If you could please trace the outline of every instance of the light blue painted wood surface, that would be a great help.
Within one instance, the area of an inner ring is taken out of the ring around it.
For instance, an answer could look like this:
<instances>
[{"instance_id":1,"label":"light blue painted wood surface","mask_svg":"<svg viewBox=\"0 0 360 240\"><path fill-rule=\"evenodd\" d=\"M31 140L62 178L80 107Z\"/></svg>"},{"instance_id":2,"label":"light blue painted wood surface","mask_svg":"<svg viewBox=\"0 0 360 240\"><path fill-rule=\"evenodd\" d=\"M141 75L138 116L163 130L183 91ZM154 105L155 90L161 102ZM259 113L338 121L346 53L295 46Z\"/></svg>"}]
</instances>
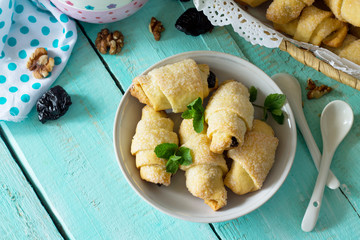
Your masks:
<instances>
[{"instance_id":1,"label":"light blue painted wood surface","mask_svg":"<svg viewBox=\"0 0 360 240\"><path fill-rule=\"evenodd\" d=\"M116 56L106 55L101 55L104 59L125 90L129 87L133 78L144 71L150 66L163 59L170 56L187 51L204 50L211 50L231 53L236 56L243 57L241 50L235 43L224 28L216 28L210 33L197 37L190 36L180 32L174 26L177 18L189 7L193 7L193 3L187 3L183 4L178 0L159 0L150 2L136 14L131 17L115 23L98 25L82 23L85 29L87 34L91 39L95 40L98 32L103 28L107 28L111 30L118 30L122 32L125 38L125 46L120 54ZM161 35L161 41L155 41L153 36L149 31L149 22L152 16L153 16L163 23L165 30ZM136 27L133 26L136 22Z\"/></svg>"},{"instance_id":2,"label":"light blue painted wood surface","mask_svg":"<svg viewBox=\"0 0 360 240\"><path fill-rule=\"evenodd\" d=\"M359 139L360 135L360 92L346 85L340 83L294 60L289 54L276 49L269 49L262 47L250 45L232 31L230 27L227 28L239 46L243 46L242 51L249 60L254 63L263 70L270 76L279 72L286 72L293 75L298 79L301 86L304 106L304 112L308 122L311 131L321 152L322 150L322 142L320 128L320 116L323 109L329 102L338 99L343 100L350 104L354 113L354 122L351 130L336 152L333 159L331 167L334 173L339 179L341 184L341 188L344 194L351 202L359 213L360 207L360 188L357 176L360 169L360 165L358 159L360 152L360 143ZM306 97L306 82L308 78L313 79L318 85L325 84L332 87L333 91L319 99L309 101ZM312 161L310 155L308 158L310 162Z\"/></svg>"},{"instance_id":3,"label":"light blue painted wood surface","mask_svg":"<svg viewBox=\"0 0 360 240\"><path fill-rule=\"evenodd\" d=\"M1 123L2 128L20 160L39 189L69 238L78 239L217 239L216 233L221 239L360 239L360 225L359 208L360 204L358 180L359 164L356 160L360 150L359 135L360 101L358 91L328 78L322 74L297 62L286 53L251 45L235 34L230 27L216 27L212 32L196 38L184 34L173 28L177 17L193 3L182 4L177 0L152 0L136 14L129 18L113 24L95 25L82 23L82 27L89 38L94 41L98 31L104 27L114 30L121 30L125 37L125 47L119 56L101 55L118 82L125 91L130 85L132 78L159 60L177 53L194 50L212 50L225 52L248 59L270 75L280 72L289 72L298 78L303 90L308 77L336 88L333 92L321 99L309 101L304 98L304 111L316 141L321 149L321 137L319 127L319 115L326 104L333 99L342 99L350 103L355 113L355 122L352 130L335 154L332 169L342 184L341 190L326 190L319 221L314 231L310 233L303 233L300 227L301 221L312 192L317 173L300 132L298 132L298 145L294 164L286 181L274 197L257 210L245 216L232 221L213 224L216 235L212 230L210 225L193 223L175 219L157 211L139 198L126 182L116 162L112 147L112 124L116 109L122 95L115 83L83 35L79 33L79 40L68 65L56 83L61 85L71 94L74 103L67 114L59 120L42 125L36 118L36 111L32 111L28 119L21 123ZM162 21L166 29L160 41L156 42L148 31L148 22L153 15Z\"/></svg>"},{"instance_id":4,"label":"light blue painted wood surface","mask_svg":"<svg viewBox=\"0 0 360 240\"><path fill-rule=\"evenodd\" d=\"M30 185L25 178L19 167L15 162L1 138L0 139L0 239L4 240L25 239L62 239L62 238L55 226Z\"/></svg>"},{"instance_id":5,"label":"light blue painted wood surface","mask_svg":"<svg viewBox=\"0 0 360 240\"><path fill-rule=\"evenodd\" d=\"M185 235L192 239L216 239L216 237L208 224L199 224L177 220L156 210L144 202L134 192L123 177L114 155L112 139L112 129L115 112L122 96L120 91L108 73L83 35L79 33L79 38L72 56L66 68L57 81L72 97L73 104L66 115L56 121L50 121L42 125L37 119L36 110L31 111L28 119L20 123L2 123L2 127L23 164L40 189L42 194L69 238L74 239L151 239L173 238L180 239Z\"/></svg>"},{"instance_id":6,"label":"light blue painted wood surface","mask_svg":"<svg viewBox=\"0 0 360 240\"><path fill-rule=\"evenodd\" d=\"M308 204L317 177L317 173L301 133L298 130L298 144L294 164L288 178L277 194L261 208L236 222L214 224L217 229L226 237L237 231L242 233L243 238L256 239L261 237L251 229L255 223L261 223L270 239L326 239L330 237L334 239L360 239L360 225L359 206L360 200L357 174L360 170L357 158L360 153L360 143L358 139L360 135L360 96L358 91L348 86L342 84L296 61L288 54L276 49L269 49L258 46L253 46L233 32L231 27L225 27L240 47L247 59L255 64L270 76L279 72L287 72L295 76L299 81L302 88L305 115L320 150L322 149L322 143L320 129L320 114L325 105L334 99L341 99L349 103L352 107L355 117L353 128L340 146L333 159L332 170L341 182L341 190L325 190L324 200L318 223L312 233L303 233L300 227L303 215ZM316 100L307 100L306 95L306 81L310 77L319 84L326 84L334 88L333 92Z\"/></svg>"}]
</instances>

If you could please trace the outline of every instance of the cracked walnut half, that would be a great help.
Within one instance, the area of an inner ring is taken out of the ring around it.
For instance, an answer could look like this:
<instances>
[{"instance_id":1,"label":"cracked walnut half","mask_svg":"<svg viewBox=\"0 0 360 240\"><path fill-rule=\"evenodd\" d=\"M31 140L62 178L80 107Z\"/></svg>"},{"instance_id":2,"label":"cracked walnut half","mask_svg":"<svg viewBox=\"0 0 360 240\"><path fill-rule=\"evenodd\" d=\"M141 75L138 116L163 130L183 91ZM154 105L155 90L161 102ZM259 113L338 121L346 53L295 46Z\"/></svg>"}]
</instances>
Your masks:
<instances>
[{"instance_id":1,"label":"cracked walnut half","mask_svg":"<svg viewBox=\"0 0 360 240\"><path fill-rule=\"evenodd\" d=\"M106 54L109 48L109 54L113 55L116 54L120 53L124 45L124 37L122 33L118 31L114 31L113 33L109 32L109 30L105 28L100 31L97 35L97 37L95 41L95 45L99 52L103 54Z\"/></svg>"},{"instance_id":2,"label":"cracked walnut half","mask_svg":"<svg viewBox=\"0 0 360 240\"><path fill-rule=\"evenodd\" d=\"M161 37L161 32L162 32L166 29L163 26L161 21L159 21L154 17L152 17L149 26L149 31L154 35L154 39L157 41L159 41Z\"/></svg>"},{"instance_id":3,"label":"cracked walnut half","mask_svg":"<svg viewBox=\"0 0 360 240\"><path fill-rule=\"evenodd\" d=\"M310 91L307 92L307 98L310 99L319 98L328 93L332 91L332 88L326 85L316 86L315 82L311 79L309 78L307 81L307 85L306 89Z\"/></svg>"},{"instance_id":4,"label":"cracked walnut half","mask_svg":"<svg viewBox=\"0 0 360 240\"><path fill-rule=\"evenodd\" d=\"M27 63L27 68L31 71L33 71L33 76L38 79L46 78L53 69L54 65L54 59L48 57L47 52L45 48L37 48L33 54L30 57Z\"/></svg>"}]
</instances>

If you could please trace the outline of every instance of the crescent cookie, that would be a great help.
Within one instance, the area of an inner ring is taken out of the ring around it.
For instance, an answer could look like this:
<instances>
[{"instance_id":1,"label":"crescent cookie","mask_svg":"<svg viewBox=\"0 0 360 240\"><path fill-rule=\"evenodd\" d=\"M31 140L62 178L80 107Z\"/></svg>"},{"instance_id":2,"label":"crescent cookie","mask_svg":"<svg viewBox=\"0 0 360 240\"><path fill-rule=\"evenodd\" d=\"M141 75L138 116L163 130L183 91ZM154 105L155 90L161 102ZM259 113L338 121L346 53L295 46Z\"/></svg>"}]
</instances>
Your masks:
<instances>
[{"instance_id":1,"label":"crescent cookie","mask_svg":"<svg viewBox=\"0 0 360 240\"><path fill-rule=\"evenodd\" d=\"M137 123L136 132L133 138L131 146L131 154L136 156L136 166L140 171L140 175L142 179L152 183L161 184L168 186L170 183L171 173L166 172L166 160L157 157L154 151L156 146L163 143L173 143L178 144L178 139L177 134L173 132L174 122L169 118L167 118L165 111L157 112L149 106L145 106L142 110L142 119Z\"/></svg>"},{"instance_id":2,"label":"crescent cookie","mask_svg":"<svg viewBox=\"0 0 360 240\"><path fill-rule=\"evenodd\" d=\"M227 193L224 186L223 177L228 171L228 168L225 160L222 154L216 154L210 151L210 141L206 135L206 126L202 133L196 133L193 128L192 119L184 119L180 126L179 134L181 145L190 149L193 161L191 165L185 166L181 166L180 168L185 171L186 185L189 191L192 195L200 198L215 211L223 207L227 204Z\"/></svg>"},{"instance_id":3,"label":"crescent cookie","mask_svg":"<svg viewBox=\"0 0 360 240\"><path fill-rule=\"evenodd\" d=\"M171 109L176 113L185 111L187 109L187 105L199 97L203 99L209 95L210 91L216 88L217 84L217 79L211 79L211 73L207 64L197 64L193 59L185 59L185 60L158 68L152 70L146 75L139 76L133 79L133 83L130 89L130 93L142 103L152 106L157 111L162 110Z\"/></svg>"},{"instance_id":4,"label":"crescent cookie","mask_svg":"<svg viewBox=\"0 0 360 240\"><path fill-rule=\"evenodd\" d=\"M218 90L213 95L210 99L205 111L205 120L209 126L208 128L207 135L211 141L210 151L221 154L224 151L242 145L244 140L244 136L246 131L251 129L254 115L254 109L249 100L249 90L241 83L234 80L229 80L222 83Z\"/></svg>"},{"instance_id":5,"label":"crescent cookie","mask_svg":"<svg viewBox=\"0 0 360 240\"><path fill-rule=\"evenodd\" d=\"M275 157L275 152L278 145L278 139L274 135L272 128L264 122L259 120L254 120L253 129L246 133L244 144L240 147L228 151L228 157L233 160L230 170L226 176L224 181L225 185L231 189L235 193L241 195L250 192L258 190L261 188L269 172L273 165Z\"/></svg>"}]
</instances>

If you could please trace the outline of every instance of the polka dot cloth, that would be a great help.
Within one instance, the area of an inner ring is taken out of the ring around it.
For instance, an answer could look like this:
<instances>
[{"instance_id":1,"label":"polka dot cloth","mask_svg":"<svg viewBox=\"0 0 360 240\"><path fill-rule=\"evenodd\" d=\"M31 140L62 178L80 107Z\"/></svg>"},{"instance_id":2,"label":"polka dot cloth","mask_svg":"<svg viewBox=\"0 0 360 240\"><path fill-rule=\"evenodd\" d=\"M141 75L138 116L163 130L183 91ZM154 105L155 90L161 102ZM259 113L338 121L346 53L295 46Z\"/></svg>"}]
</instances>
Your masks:
<instances>
[{"instance_id":1,"label":"polka dot cloth","mask_svg":"<svg viewBox=\"0 0 360 240\"><path fill-rule=\"evenodd\" d=\"M14 6L13 1L5 0L1 0L0 3L0 59L4 58L4 54L2 51L7 40L8 34L11 26L12 18L14 11Z\"/></svg>"},{"instance_id":2,"label":"polka dot cloth","mask_svg":"<svg viewBox=\"0 0 360 240\"><path fill-rule=\"evenodd\" d=\"M77 37L76 25L69 17L61 12L50 3L49 0L0 0L0 120L15 121L19 121L23 120L34 106L43 93L48 90L64 68L69 58ZM34 78L31 72L26 68L26 64L29 58L37 47L43 47L47 49L49 57L54 58L55 65L53 71L47 78L41 79Z\"/></svg>"}]
</instances>

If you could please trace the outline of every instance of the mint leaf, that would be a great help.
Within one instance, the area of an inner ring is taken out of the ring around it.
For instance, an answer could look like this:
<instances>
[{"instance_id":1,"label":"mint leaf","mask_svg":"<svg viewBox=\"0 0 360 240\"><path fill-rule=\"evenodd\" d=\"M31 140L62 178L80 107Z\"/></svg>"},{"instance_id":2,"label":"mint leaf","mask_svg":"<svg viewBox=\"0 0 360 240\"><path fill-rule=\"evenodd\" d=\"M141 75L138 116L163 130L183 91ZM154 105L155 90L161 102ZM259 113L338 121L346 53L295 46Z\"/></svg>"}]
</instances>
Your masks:
<instances>
[{"instance_id":1,"label":"mint leaf","mask_svg":"<svg viewBox=\"0 0 360 240\"><path fill-rule=\"evenodd\" d=\"M249 90L250 95L250 99L249 97L250 102L255 102L257 98L257 89L253 86L251 86Z\"/></svg>"},{"instance_id":2,"label":"mint leaf","mask_svg":"<svg viewBox=\"0 0 360 240\"><path fill-rule=\"evenodd\" d=\"M185 119L189 119L193 118L194 114L194 110L190 109L188 109L182 113L181 117Z\"/></svg>"},{"instance_id":3,"label":"mint leaf","mask_svg":"<svg viewBox=\"0 0 360 240\"><path fill-rule=\"evenodd\" d=\"M197 104L193 106L193 108L196 113L203 114L205 110L203 106L202 105L201 101L200 100L200 104ZM199 99L201 100L200 97Z\"/></svg>"},{"instance_id":4,"label":"mint leaf","mask_svg":"<svg viewBox=\"0 0 360 240\"><path fill-rule=\"evenodd\" d=\"M282 113L283 115L283 111L282 110L278 108L279 109L274 109L271 111L272 115L281 116Z\"/></svg>"},{"instance_id":5,"label":"mint leaf","mask_svg":"<svg viewBox=\"0 0 360 240\"><path fill-rule=\"evenodd\" d=\"M176 151L178 148L177 144L171 143L165 143L157 145L154 151L157 157L165 159L169 159L172 155L174 155Z\"/></svg>"},{"instance_id":6,"label":"mint leaf","mask_svg":"<svg viewBox=\"0 0 360 240\"><path fill-rule=\"evenodd\" d=\"M194 100L194 101L187 105L187 108L190 109L196 107L194 106L198 106L201 105L202 107L202 100L199 96L198 98Z\"/></svg>"},{"instance_id":7,"label":"mint leaf","mask_svg":"<svg viewBox=\"0 0 360 240\"><path fill-rule=\"evenodd\" d=\"M168 160L166 164L166 172L168 172L174 174L176 173L179 167L179 165L177 161L174 161Z\"/></svg>"},{"instance_id":8,"label":"mint leaf","mask_svg":"<svg viewBox=\"0 0 360 240\"><path fill-rule=\"evenodd\" d=\"M186 147L182 147L178 148L179 147L175 144L171 143L162 143L164 144L159 144L155 149L154 151L157 156L157 157L166 159L168 160L166 164L166 171L173 174L176 173L180 165L188 165L192 163L192 159L190 151L190 149Z\"/></svg>"},{"instance_id":9,"label":"mint leaf","mask_svg":"<svg viewBox=\"0 0 360 240\"><path fill-rule=\"evenodd\" d=\"M178 151L178 152L182 157L183 161L182 161L181 165L185 165L186 166L191 164L192 162L192 158L191 153L189 148L185 147L180 147Z\"/></svg>"},{"instance_id":10,"label":"mint leaf","mask_svg":"<svg viewBox=\"0 0 360 240\"><path fill-rule=\"evenodd\" d=\"M275 93L267 96L264 103L264 107L270 110L276 109L280 109L285 103L286 99L286 96L283 94L279 94Z\"/></svg>"},{"instance_id":11,"label":"mint leaf","mask_svg":"<svg viewBox=\"0 0 360 240\"><path fill-rule=\"evenodd\" d=\"M169 159L166 164L166 171L171 173L174 174L176 173L179 167L180 163L181 159L182 161L182 156L172 155Z\"/></svg>"},{"instance_id":12,"label":"mint leaf","mask_svg":"<svg viewBox=\"0 0 360 240\"><path fill-rule=\"evenodd\" d=\"M201 133L203 131L204 127L204 115L202 114L203 115L196 114L193 119L193 125L194 129L197 133Z\"/></svg>"},{"instance_id":13,"label":"mint leaf","mask_svg":"<svg viewBox=\"0 0 360 240\"><path fill-rule=\"evenodd\" d=\"M181 156L173 155L171 157L170 155L169 161L174 161L175 162L179 161L182 157Z\"/></svg>"},{"instance_id":14,"label":"mint leaf","mask_svg":"<svg viewBox=\"0 0 360 240\"><path fill-rule=\"evenodd\" d=\"M270 112L273 118L277 123L282 124L284 123L284 119L285 117L284 113L281 109L285 103L286 101L286 96L283 94L273 93L275 94L269 94L265 99L264 104L263 106L253 103L253 106L258 107L263 109L263 121L267 120L268 116L268 112ZM255 91L258 91L251 88L253 88L252 86L249 91L250 91L250 101L254 99L251 95L256 95Z\"/></svg>"},{"instance_id":15,"label":"mint leaf","mask_svg":"<svg viewBox=\"0 0 360 240\"><path fill-rule=\"evenodd\" d=\"M189 104L187 106L188 109L181 114L182 118L187 119L193 119L193 125L194 129L197 133L201 133L203 131L204 127L204 114L205 110L203 106L202 105L202 100L200 97L198 98Z\"/></svg>"},{"instance_id":16,"label":"mint leaf","mask_svg":"<svg viewBox=\"0 0 360 240\"><path fill-rule=\"evenodd\" d=\"M283 111L280 115L276 115L272 113L272 116L275 121L280 124L283 124L284 122L284 115Z\"/></svg>"},{"instance_id":17,"label":"mint leaf","mask_svg":"<svg viewBox=\"0 0 360 240\"><path fill-rule=\"evenodd\" d=\"M194 114L203 114L204 112L204 107L202 105L202 100L200 97L198 98L188 105L187 104L187 108L193 110L194 112Z\"/></svg>"}]
</instances>

